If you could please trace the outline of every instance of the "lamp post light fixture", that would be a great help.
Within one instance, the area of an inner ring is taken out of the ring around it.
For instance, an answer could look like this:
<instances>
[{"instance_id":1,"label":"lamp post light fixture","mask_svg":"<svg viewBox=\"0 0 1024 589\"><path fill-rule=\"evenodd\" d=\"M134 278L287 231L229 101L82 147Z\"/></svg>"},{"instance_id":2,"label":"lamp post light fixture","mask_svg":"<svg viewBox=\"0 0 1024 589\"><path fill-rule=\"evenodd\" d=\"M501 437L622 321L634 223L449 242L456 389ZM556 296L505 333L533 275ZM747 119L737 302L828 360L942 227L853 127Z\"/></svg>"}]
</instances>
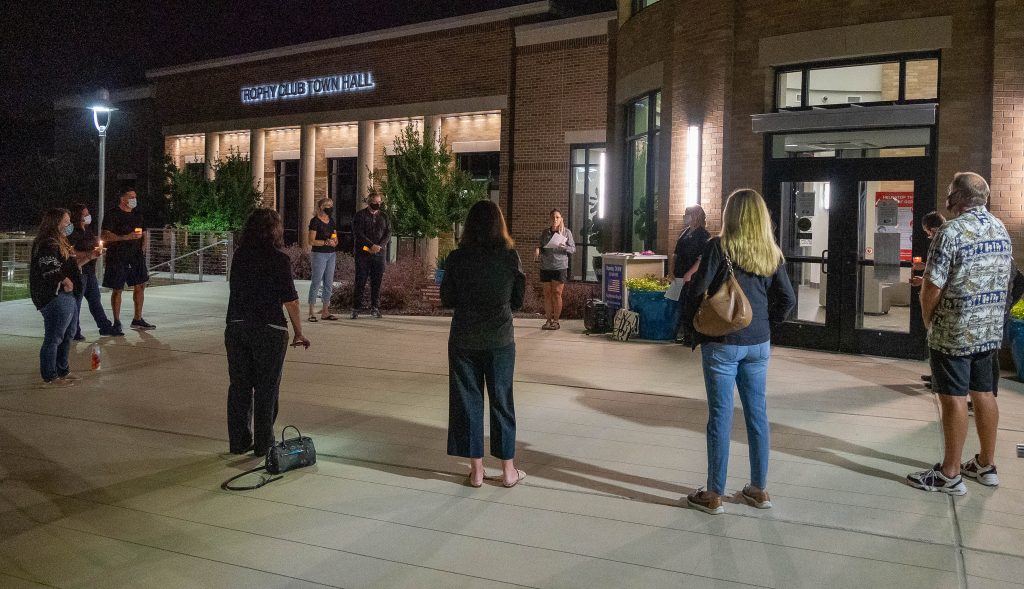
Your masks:
<instances>
[{"instance_id":1,"label":"lamp post light fixture","mask_svg":"<svg viewBox=\"0 0 1024 589\"><path fill-rule=\"evenodd\" d=\"M93 112L93 120L99 135L98 203L98 209L97 214L98 224L97 234L102 231L102 226L105 207L104 199L105 191L105 157L106 131L110 125L113 111L118 110L110 104L108 90L102 89L97 92L97 99L87 108Z\"/></svg>"}]
</instances>

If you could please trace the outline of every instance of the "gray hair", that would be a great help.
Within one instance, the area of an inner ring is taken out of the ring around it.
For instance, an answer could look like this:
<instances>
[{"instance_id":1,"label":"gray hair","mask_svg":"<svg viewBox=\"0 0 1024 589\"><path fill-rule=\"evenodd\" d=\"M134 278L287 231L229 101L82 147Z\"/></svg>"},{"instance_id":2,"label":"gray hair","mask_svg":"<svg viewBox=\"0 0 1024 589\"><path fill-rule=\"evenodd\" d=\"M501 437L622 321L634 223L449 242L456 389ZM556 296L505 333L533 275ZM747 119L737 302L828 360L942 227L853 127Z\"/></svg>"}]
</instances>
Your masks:
<instances>
[{"instance_id":1,"label":"gray hair","mask_svg":"<svg viewBox=\"0 0 1024 589\"><path fill-rule=\"evenodd\" d=\"M952 182L949 188L957 190L961 194L960 199L963 201L965 208L983 206L987 204L990 196L990 189L989 185L985 179L977 173L969 172L960 172L955 174Z\"/></svg>"}]
</instances>

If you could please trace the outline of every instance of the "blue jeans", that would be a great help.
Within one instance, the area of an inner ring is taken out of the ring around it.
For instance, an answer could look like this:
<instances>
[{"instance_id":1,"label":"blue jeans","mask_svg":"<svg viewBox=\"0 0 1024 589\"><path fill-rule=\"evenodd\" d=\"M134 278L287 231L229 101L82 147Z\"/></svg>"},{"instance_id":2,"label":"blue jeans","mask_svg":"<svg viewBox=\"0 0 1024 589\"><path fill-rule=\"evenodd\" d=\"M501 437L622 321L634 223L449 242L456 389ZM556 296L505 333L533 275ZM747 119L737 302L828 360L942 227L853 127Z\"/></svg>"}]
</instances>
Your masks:
<instances>
[{"instance_id":1,"label":"blue jeans","mask_svg":"<svg viewBox=\"0 0 1024 589\"><path fill-rule=\"evenodd\" d=\"M112 322L108 319L102 304L99 286L99 282L94 267L90 269L87 267L82 269L83 289L83 298L87 301L89 310L101 333L106 332L112 328ZM76 319L76 326L75 337L81 336L80 319ZM80 318L81 299L78 300L79 308L78 314Z\"/></svg>"},{"instance_id":2,"label":"blue jeans","mask_svg":"<svg viewBox=\"0 0 1024 589\"><path fill-rule=\"evenodd\" d=\"M44 381L50 381L56 378L65 376L70 372L69 361L69 353L77 323L77 312L79 305L78 299L71 293L61 291L58 295L40 310L44 321L44 337L40 353L40 372Z\"/></svg>"},{"instance_id":3,"label":"blue jeans","mask_svg":"<svg viewBox=\"0 0 1024 589\"><path fill-rule=\"evenodd\" d=\"M490 452L492 456L504 460L514 459L515 450L515 420L513 398L513 379L515 359L515 343L504 347L480 350L464 349L449 343L449 414L448 454L468 458L482 458L484 450L483 415L485 383L490 405Z\"/></svg>"},{"instance_id":4,"label":"blue jeans","mask_svg":"<svg viewBox=\"0 0 1024 589\"><path fill-rule=\"evenodd\" d=\"M319 293L324 304L329 306L333 287L333 280L335 273L337 253L311 252L310 256L312 269L310 290L308 296L308 305L314 305L316 301L317 295Z\"/></svg>"},{"instance_id":5,"label":"blue jeans","mask_svg":"<svg viewBox=\"0 0 1024 589\"><path fill-rule=\"evenodd\" d=\"M708 479L707 489L718 494L724 494L728 469L729 449L734 403L734 388L738 388L746 424L752 485L765 490L770 446L769 425L766 410L766 381L768 364L770 356L770 341L760 344L744 346L715 343L705 343L701 345L703 371L708 402L709 416L707 426Z\"/></svg>"}]
</instances>

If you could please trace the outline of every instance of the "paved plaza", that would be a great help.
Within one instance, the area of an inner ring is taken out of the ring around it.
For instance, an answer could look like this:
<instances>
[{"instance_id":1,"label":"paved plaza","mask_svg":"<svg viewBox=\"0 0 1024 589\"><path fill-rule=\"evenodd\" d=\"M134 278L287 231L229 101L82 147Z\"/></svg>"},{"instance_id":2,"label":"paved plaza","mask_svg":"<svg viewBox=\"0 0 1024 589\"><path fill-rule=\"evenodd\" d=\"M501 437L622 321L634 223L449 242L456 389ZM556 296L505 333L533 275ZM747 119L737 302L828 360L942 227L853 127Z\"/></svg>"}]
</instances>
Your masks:
<instances>
[{"instance_id":1,"label":"paved plaza","mask_svg":"<svg viewBox=\"0 0 1024 589\"><path fill-rule=\"evenodd\" d=\"M936 401L918 382L925 363L775 348L767 393L773 440L768 484L776 507L762 512L729 497L723 517L681 507L680 499L705 481L705 401L699 354L672 344L624 343L583 335L581 323L567 320L560 331L540 331L541 320L517 320L518 464L529 476L514 490L490 482L478 490L463 485L468 464L446 456L448 318L390 317L304 324L313 348L288 351L277 426L294 424L316 440L319 463L254 492L222 492L220 483L257 462L226 453L226 364L222 333L228 288L223 283L159 287L147 292L146 318L159 328L103 341L103 370L86 373L96 326L83 319L91 341L74 346L71 365L85 377L76 387L48 391L39 385L38 356L43 322L29 301L0 304L0 587L216 587L441 587L633 588L648 587L856 587L993 588L1024 587L1024 461L1015 457L1015 443L1024 441L1024 385L1004 378L998 463L1002 485L994 490L969 481L969 495L956 498L914 490L903 482L906 473L928 467L942 455ZM738 412L734 424L728 493L737 493L748 480L744 427ZM967 451L976 452L977 439L972 429Z\"/></svg>"}]
</instances>

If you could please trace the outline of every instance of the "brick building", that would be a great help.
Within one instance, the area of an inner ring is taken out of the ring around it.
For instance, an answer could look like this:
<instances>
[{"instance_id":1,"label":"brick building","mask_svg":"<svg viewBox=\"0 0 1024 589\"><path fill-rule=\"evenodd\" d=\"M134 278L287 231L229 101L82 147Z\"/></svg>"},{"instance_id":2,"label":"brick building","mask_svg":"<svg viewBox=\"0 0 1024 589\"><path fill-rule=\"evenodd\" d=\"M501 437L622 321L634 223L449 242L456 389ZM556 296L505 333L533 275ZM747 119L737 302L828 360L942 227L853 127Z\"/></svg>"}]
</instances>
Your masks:
<instances>
[{"instance_id":1,"label":"brick building","mask_svg":"<svg viewBox=\"0 0 1024 589\"><path fill-rule=\"evenodd\" d=\"M535 2L511 8L148 71L155 109L169 154L181 165L205 166L232 150L254 161L254 180L265 189L265 205L279 208L297 235L320 195L334 196L342 215L356 210L370 182L370 171L381 169L393 137L408 123L448 140L463 166L489 181L526 259L551 208L560 207L581 246L571 272L577 280L594 280L599 251L670 251L688 205L704 206L712 229L719 225L724 198L734 187L751 186L765 193L800 301L797 316L783 327L777 340L816 348L906 356L923 354L923 331L915 298L907 283L912 259L927 253L919 219L941 205L949 179L958 170L975 170L992 181L991 207L1006 223L1018 248L1024 246L1024 0L838 0L830 3L787 0L618 0L618 11L565 18L555 2Z\"/></svg>"}]
</instances>

